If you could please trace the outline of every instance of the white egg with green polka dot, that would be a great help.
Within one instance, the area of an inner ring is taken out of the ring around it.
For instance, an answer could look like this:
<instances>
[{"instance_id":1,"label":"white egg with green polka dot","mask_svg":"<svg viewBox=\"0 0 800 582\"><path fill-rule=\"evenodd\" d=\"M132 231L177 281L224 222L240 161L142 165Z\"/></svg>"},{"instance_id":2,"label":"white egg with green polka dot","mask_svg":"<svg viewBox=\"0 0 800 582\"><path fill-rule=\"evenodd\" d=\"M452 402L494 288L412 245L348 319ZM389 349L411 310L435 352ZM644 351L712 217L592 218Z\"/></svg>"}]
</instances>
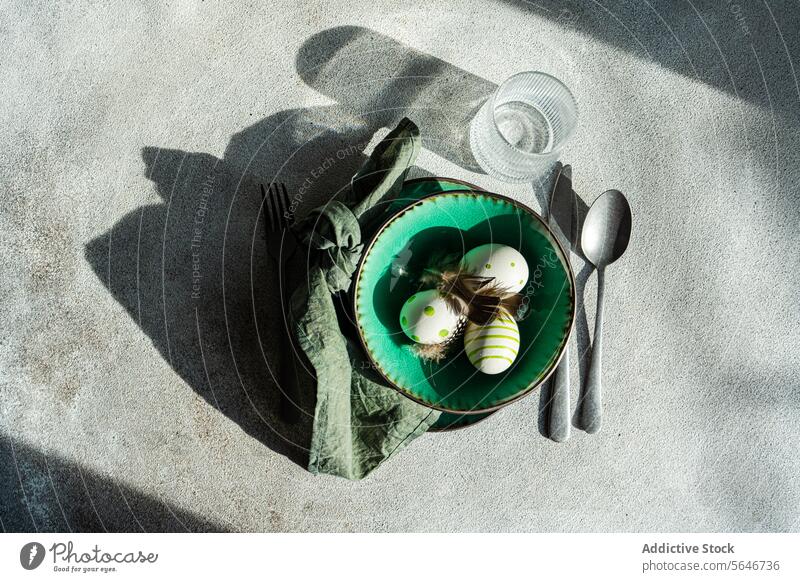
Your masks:
<instances>
[{"instance_id":1,"label":"white egg with green polka dot","mask_svg":"<svg viewBox=\"0 0 800 582\"><path fill-rule=\"evenodd\" d=\"M529 269L526 261L520 252L509 246L498 244L488 243L472 249L462 258L462 268L469 273L483 277L493 277L496 282L512 292L520 292L528 281Z\"/></svg>"},{"instance_id":2,"label":"white egg with green polka dot","mask_svg":"<svg viewBox=\"0 0 800 582\"><path fill-rule=\"evenodd\" d=\"M458 329L461 316L451 310L449 306L437 290L425 290L412 295L403 305L400 314L400 324L403 331L409 338L418 343L425 344L438 344L448 340Z\"/></svg>"},{"instance_id":3,"label":"white egg with green polka dot","mask_svg":"<svg viewBox=\"0 0 800 582\"><path fill-rule=\"evenodd\" d=\"M497 374L506 370L514 363L520 348L520 336L517 323L505 310L494 320L482 326L468 321L464 335L464 348L470 362L480 371L487 374Z\"/></svg>"}]
</instances>

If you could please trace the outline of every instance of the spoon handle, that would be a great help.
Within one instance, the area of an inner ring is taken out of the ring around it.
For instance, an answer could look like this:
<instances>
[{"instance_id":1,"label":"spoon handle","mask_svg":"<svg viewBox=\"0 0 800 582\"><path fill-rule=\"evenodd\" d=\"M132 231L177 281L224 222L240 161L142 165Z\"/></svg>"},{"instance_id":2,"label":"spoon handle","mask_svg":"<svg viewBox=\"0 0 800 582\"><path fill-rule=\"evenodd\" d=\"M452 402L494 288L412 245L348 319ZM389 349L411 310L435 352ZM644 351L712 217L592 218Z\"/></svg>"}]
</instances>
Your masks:
<instances>
[{"instance_id":1,"label":"spoon handle","mask_svg":"<svg viewBox=\"0 0 800 582\"><path fill-rule=\"evenodd\" d=\"M551 439L556 442L564 442L570 437L570 405L569 346L567 346L554 374L552 382L549 416L549 434Z\"/></svg>"},{"instance_id":2,"label":"spoon handle","mask_svg":"<svg viewBox=\"0 0 800 582\"><path fill-rule=\"evenodd\" d=\"M601 378L602 358L602 338L604 295L604 269L597 270L598 278L597 284L598 288L595 328L592 346L591 362L588 374L585 394L581 409L581 425L587 433L595 433L600 430L602 419L602 402L601 398L602 386Z\"/></svg>"}]
</instances>

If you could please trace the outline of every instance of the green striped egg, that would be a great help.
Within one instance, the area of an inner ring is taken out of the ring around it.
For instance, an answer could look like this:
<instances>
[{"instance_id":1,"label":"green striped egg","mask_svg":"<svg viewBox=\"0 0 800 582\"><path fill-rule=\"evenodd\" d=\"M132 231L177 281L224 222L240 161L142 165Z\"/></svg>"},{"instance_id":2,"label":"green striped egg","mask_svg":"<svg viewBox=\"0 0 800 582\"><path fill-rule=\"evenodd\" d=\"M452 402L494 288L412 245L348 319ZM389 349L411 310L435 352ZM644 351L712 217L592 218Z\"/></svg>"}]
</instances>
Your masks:
<instances>
[{"instance_id":1,"label":"green striped egg","mask_svg":"<svg viewBox=\"0 0 800 582\"><path fill-rule=\"evenodd\" d=\"M480 371L487 374L498 374L508 369L513 363L517 356L520 346L520 336L517 323L506 311L502 311L499 316L487 324L481 326L468 321L464 335L464 348L470 362Z\"/></svg>"}]
</instances>

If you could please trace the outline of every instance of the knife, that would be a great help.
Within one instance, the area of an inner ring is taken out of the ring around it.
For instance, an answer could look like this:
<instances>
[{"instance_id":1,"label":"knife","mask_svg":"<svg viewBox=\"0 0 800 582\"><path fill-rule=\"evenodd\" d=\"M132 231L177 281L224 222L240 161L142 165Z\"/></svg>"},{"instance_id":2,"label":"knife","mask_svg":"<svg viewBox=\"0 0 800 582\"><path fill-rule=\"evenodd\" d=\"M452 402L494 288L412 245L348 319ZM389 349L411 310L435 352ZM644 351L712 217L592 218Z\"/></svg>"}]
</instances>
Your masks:
<instances>
[{"instance_id":1,"label":"knife","mask_svg":"<svg viewBox=\"0 0 800 582\"><path fill-rule=\"evenodd\" d=\"M548 223L559 243L563 247L568 263L576 233L575 194L572 188L572 170L570 165L563 166L559 163L556 172L556 177L550 201ZM551 396L548 421L548 432L551 439L557 442L563 442L569 438L571 421L570 408L569 345L567 344L562 357L554 373L551 385Z\"/></svg>"}]
</instances>

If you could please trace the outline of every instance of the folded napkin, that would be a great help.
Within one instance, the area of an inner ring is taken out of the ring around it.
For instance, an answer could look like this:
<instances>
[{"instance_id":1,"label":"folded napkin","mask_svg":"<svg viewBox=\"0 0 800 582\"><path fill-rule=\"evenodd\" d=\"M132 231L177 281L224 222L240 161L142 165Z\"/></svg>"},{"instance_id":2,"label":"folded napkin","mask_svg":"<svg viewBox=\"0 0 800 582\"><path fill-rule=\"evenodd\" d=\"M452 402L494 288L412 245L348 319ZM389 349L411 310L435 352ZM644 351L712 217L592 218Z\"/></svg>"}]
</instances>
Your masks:
<instances>
[{"instance_id":1,"label":"folded napkin","mask_svg":"<svg viewBox=\"0 0 800 582\"><path fill-rule=\"evenodd\" d=\"M397 195L420 150L419 130L410 120L404 119L377 146L342 197L314 210L298 227L299 237L308 246L311 266L307 278L292 292L290 308L291 322L297 342L315 371L317 386L317 396L308 469L315 474L324 473L352 479L361 479L435 423L440 413L414 402L385 385L367 362L360 346L347 328L353 316L347 313L348 290L363 249L362 234L383 213L374 205Z\"/></svg>"}]
</instances>

